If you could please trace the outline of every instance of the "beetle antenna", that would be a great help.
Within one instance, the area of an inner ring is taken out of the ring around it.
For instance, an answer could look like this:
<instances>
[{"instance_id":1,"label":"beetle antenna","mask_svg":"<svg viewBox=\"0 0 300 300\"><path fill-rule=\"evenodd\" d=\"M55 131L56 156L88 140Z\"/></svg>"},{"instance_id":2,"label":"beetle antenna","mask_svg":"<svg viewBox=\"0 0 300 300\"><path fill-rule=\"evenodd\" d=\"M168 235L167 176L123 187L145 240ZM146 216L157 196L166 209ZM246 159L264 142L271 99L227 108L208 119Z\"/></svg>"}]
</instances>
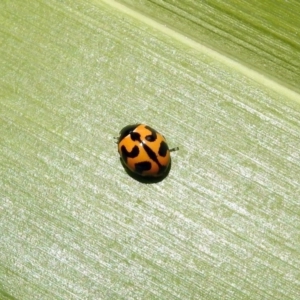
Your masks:
<instances>
[{"instance_id":1,"label":"beetle antenna","mask_svg":"<svg viewBox=\"0 0 300 300\"><path fill-rule=\"evenodd\" d=\"M179 147L177 147L169 149L170 152L177 151L179 150Z\"/></svg>"}]
</instances>

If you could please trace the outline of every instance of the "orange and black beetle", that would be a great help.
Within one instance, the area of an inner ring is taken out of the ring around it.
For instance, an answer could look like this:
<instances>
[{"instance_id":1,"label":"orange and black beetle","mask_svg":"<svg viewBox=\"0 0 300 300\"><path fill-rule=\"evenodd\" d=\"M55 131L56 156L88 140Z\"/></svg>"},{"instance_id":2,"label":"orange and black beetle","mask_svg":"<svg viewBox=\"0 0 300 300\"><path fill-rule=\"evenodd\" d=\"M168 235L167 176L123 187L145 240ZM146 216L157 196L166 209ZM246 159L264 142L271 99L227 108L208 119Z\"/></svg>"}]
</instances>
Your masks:
<instances>
[{"instance_id":1,"label":"orange and black beetle","mask_svg":"<svg viewBox=\"0 0 300 300\"><path fill-rule=\"evenodd\" d=\"M169 149L166 140L163 135L162 135L152 128L143 124L135 124L133 125L129 125L125 127L120 131L120 135L118 138L118 151L123 163L129 170L135 174L146 177L160 177L166 175L170 166L171 158L169 153L179 149L175 148Z\"/></svg>"}]
</instances>

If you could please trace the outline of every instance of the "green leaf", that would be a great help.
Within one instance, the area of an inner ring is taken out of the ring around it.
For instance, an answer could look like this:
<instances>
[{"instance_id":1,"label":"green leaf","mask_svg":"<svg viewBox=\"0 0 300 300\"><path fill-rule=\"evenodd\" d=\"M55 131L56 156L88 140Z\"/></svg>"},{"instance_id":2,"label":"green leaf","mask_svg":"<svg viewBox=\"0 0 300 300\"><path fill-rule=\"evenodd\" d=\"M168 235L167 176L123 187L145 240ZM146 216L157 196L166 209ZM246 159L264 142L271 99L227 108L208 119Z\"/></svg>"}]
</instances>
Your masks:
<instances>
[{"instance_id":1,"label":"green leaf","mask_svg":"<svg viewBox=\"0 0 300 300\"><path fill-rule=\"evenodd\" d=\"M278 299L298 299L300 291L300 210L299 206L300 164L299 38L297 34L299 5L296 1L255 2L219 1L65 1L5 1L0 4L1 37L0 56L0 143L0 297L6 299ZM125 125L140 122L146 123L163 133L171 147L179 146L180 150L172 154L172 166L169 176L159 183L145 184L129 176L121 165L114 138Z\"/></svg>"},{"instance_id":2,"label":"green leaf","mask_svg":"<svg viewBox=\"0 0 300 300\"><path fill-rule=\"evenodd\" d=\"M235 60L241 64L237 69L249 67L273 80L273 84L277 83L288 86L299 93L300 70L300 40L299 35L300 21L299 17L300 5L299 1L284 1L280 0L272 1L202 1L186 0L182 1L166 0L141 0L137 1L131 0L119 0L124 4L130 7L139 14L145 14L158 21L157 23L172 30L192 39L200 44L202 49L206 46L212 49L216 49L219 55L225 56L222 60ZM120 6L115 1L105 0L114 7Z\"/></svg>"}]
</instances>

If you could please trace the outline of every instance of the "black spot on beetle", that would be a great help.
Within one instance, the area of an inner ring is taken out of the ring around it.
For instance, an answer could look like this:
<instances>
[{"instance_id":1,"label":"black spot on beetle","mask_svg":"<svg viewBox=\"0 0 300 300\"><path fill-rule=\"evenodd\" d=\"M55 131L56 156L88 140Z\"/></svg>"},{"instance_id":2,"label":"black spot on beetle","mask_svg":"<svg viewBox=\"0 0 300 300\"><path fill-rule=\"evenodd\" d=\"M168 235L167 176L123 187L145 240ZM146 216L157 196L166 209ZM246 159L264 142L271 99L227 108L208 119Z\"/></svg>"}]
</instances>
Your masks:
<instances>
[{"instance_id":1,"label":"black spot on beetle","mask_svg":"<svg viewBox=\"0 0 300 300\"><path fill-rule=\"evenodd\" d=\"M132 132L134 131L130 132L130 136L132 141L137 141L141 142L141 137L140 139L141 135L137 132Z\"/></svg>"},{"instance_id":2,"label":"black spot on beetle","mask_svg":"<svg viewBox=\"0 0 300 300\"><path fill-rule=\"evenodd\" d=\"M162 141L160 145L160 147L158 153L160 156L164 157L166 156L169 149L167 143L163 141Z\"/></svg>"},{"instance_id":3,"label":"black spot on beetle","mask_svg":"<svg viewBox=\"0 0 300 300\"><path fill-rule=\"evenodd\" d=\"M135 145L132 149L131 151L127 151L126 147L123 145L121 148L121 153L122 159L126 162L127 162L127 158L133 158L138 156L139 154L139 147Z\"/></svg>"},{"instance_id":4,"label":"black spot on beetle","mask_svg":"<svg viewBox=\"0 0 300 300\"><path fill-rule=\"evenodd\" d=\"M147 154L151 160L152 160L159 165L160 165L159 161L158 161L156 153L146 144L143 144L143 146Z\"/></svg>"},{"instance_id":5,"label":"black spot on beetle","mask_svg":"<svg viewBox=\"0 0 300 300\"><path fill-rule=\"evenodd\" d=\"M157 139L152 135L147 135L145 138L146 140L150 142L153 142Z\"/></svg>"},{"instance_id":6,"label":"black spot on beetle","mask_svg":"<svg viewBox=\"0 0 300 300\"><path fill-rule=\"evenodd\" d=\"M152 165L151 166L151 162L147 161L143 161L143 162L136 163L135 166L135 171L140 174L141 174L145 171L149 171L150 170Z\"/></svg>"},{"instance_id":7,"label":"black spot on beetle","mask_svg":"<svg viewBox=\"0 0 300 300\"><path fill-rule=\"evenodd\" d=\"M152 128L148 126L145 126L145 128L149 130L151 133L151 135L147 135L145 138L146 140L150 142L154 142L157 138L157 132Z\"/></svg>"}]
</instances>

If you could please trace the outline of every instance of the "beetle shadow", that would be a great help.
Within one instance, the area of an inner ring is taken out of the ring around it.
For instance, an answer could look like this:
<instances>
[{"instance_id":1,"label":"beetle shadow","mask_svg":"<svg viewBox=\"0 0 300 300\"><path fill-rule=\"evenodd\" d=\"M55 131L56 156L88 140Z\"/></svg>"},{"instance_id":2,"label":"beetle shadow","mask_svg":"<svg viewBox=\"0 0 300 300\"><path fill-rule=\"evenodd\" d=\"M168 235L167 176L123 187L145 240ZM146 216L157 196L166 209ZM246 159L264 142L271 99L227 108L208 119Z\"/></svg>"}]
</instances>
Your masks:
<instances>
[{"instance_id":1,"label":"beetle shadow","mask_svg":"<svg viewBox=\"0 0 300 300\"><path fill-rule=\"evenodd\" d=\"M170 160L170 162L168 167L163 175L158 177L142 176L138 174L135 173L129 169L128 168L120 156L120 161L124 169L129 176L135 180L141 183L147 184L151 184L160 182L165 179L168 175L171 169L172 161L171 157Z\"/></svg>"}]
</instances>

